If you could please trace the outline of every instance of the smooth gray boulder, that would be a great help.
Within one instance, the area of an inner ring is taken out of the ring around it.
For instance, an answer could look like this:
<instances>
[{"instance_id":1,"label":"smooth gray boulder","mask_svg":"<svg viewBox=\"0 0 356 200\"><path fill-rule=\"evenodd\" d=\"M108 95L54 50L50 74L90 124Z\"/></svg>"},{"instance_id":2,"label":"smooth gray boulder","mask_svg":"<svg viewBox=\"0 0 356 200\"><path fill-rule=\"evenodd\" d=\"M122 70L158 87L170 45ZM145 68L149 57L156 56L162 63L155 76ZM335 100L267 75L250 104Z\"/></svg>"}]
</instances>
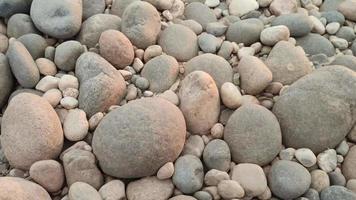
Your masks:
<instances>
[{"instance_id":1,"label":"smooth gray boulder","mask_svg":"<svg viewBox=\"0 0 356 200\"><path fill-rule=\"evenodd\" d=\"M274 26L283 25L287 26L290 32L290 35L294 37L301 37L306 35L310 33L313 27L313 24L309 17L306 15L298 13L291 13L293 14L289 14L281 15L277 17L272 21L271 25Z\"/></svg>"},{"instance_id":2,"label":"smooth gray boulder","mask_svg":"<svg viewBox=\"0 0 356 200\"><path fill-rule=\"evenodd\" d=\"M301 46L307 54L312 55L320 54L324 54L330 57L331 55L332 57L335 53L335 49L331 42L329 40L322 36L318 34L312 33L309 34L303 37L297 38L296 41L297 41L296 45Z\"/></svg>"},{"instance_id":3,"label":"smooth gray boulder","mask_svg":"<svg viewBox=\"0 0 356 200\"><path fill-rule=\"evenodd\" d=\"M229 26L227 30L226 35L227 40L232 41L230 42L235 42L238 44L243 42L245 46L249 46L254 43L259 41L260 39L260 35L263 29L264 29L264 25L262 21L258 19L253 18L242 20L235 22Z\"/></svg>"},{"instance_id":4,"label":"smooth gray boulder","mask_svg":"<svg viewBox=\"0 0 356 200\"><path fill-rule=\"evenodd\" d=\"M187 5L184 10L184 17L185 15L186 19L190 19L194 20L200 24L202 25L203 29L205 29L208 23L215 22L217 21L216 15L214 13L208 6L202 3L198 2L192 2Z\"/></svg>"},{"instance_id":5,"label":"smooth gray boulder","mask_svg":"<svg viewBox=\"0 0 356 200\"><path fill-rule=\"evenodd\" d=\"M39 32L34 25L30 16L26 14L19 13L19 14L12 15L9 19L7 23L7 36L10 37L8 38L13 37L17 38L23 35L31 33L35 33L38 34Z\"/></svg>"}]
</instances>

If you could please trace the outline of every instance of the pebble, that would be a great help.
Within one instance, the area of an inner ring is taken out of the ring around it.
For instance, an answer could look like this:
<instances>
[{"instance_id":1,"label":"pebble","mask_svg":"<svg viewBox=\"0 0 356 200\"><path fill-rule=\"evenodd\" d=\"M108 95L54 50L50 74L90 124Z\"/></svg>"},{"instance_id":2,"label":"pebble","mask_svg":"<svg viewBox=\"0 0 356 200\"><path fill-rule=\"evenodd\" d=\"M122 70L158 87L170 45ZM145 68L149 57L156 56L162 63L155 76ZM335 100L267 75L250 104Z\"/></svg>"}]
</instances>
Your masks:
<instances>
[{"instance_id":1,"label":"pebble","mask_svg":"<svg viewBox=\"0 0 356 200\"><path fill-rule=\"evenodd\" d=\"M320 193L323 190L329 187L330 186L330 182L328 174L324 171L316 169L316 170L311 171L311 183L310 187L314 189Z\"/></svg>"},{"instance_id":2,"label":"pebble","mask_svg":"<svg viewBox=\"0 0 356 200\"><path fill-rule=\"evenodd\" d=\"M214 139L209 142L206 146L203 153L203 157L204 163L208 169L216 169L222 171L228 171L230 167L231 159L231 155L229 147L225 141L223 140L218 139Z\"/></svg>"},{"instance_id":3,"label":"pebble","mask_svg":"<svg viewBox=\"0 0 356 200\"><path fill-rule=\"evenodd\" d=\"M250 12L250 11L257 10L259 6L256 0L232 0L229 5L229 12L231 15L235 15L240 17Z\"/></svg>"},{"instance_id":4,"label":"pebble","mask_svg":"<svg viewBox=\"0 0 356 200\"><path fill-rule=\"evenodd\" d=\"M223 36L226 31L228 27L222 23L217 22L213 22L208 24L207 23L206 32L218 37L219 36Z\"/></svg>"},{"instance_id":5,"label":"pebble","mask_svg":"<svg viewBox=\"0 0 356 200\"><path fill-rule=\"evenodd\" d=\"M287 14L294 13L297 11L297 2L293 0L273 0L269 8L272 13L278 16L281 15Z\"/></svg>"},{"instance_id":6,"label":"pebble","mask_svg":"<svg viewBox=\"0 0 356 200\"><path fill-rule=\"evenodd\" d=\"M209 195L211 194L205 191L199 191L195 193L194 192L194 197L198 200L213 200L213 199L212 195Z\"/></svg>"},{"instance_id":7,"label":"pebble","mask_svg":"<svg viewBox=\"0 0 356 200\"><path fill-rule=\"evenodd\" d=\"M56 89L49 89L49 90L45 92L42 96L45 100L46 99L51 105L51 106L55 108L60 102L62 98L62 94L60 90Z\"/></svg>"},{"instance_id":8,"label":"pebble","mask_svg":"<svg viewBox=\"0 0 356 200\"><path fill-rule=\"evenodd\" d=\"M245 192L245 195L249 197L256 197L262 195L267 189L267 180L263 170L261 167L255 164L246 163L242 163L237 165L232 168L231 179L237 181L241 185Z\"/></svg>"},{"instance_id":9,"label":"pebble","mask_svg":"<svg viewBox=\"0 0 356 200\"><path fill-rule=\"evenodd\" d=\"M186 19L190 19L194 20L200 24L201 26L202 24L203 29L205 29L208 23L215 22L217 21L217 19L213 11L206 5L202 3L198 2L192 2L187 5L184 10L184 17L185 15Z\"/></svg>"},{"instance_id":10,"label":"pebble","mask_svg":"<svg viewBox=\"0 0 356 200\"><path fill-rule=\"evenodd\" d=\"M337 31L338 33L339 27L340 29L340 24L337 22L333 22L329 23L326 27L327 34L328 32L329 34L334 35Z\"/></svg>"},{"instance_id":11,"label":"pebble","mask_svg":"<svg viewBox=\"0 0 356 200\"><path fill-rule=\"evenodd\" d=\"M279 154L279 158L282 160L286 160L290 161L294 158L296 150L293 148L288 148L281 150Z\"/></svg>"},{"instance_id":12,"label":"pebble","mask_svg":"<svg viewBox=\"0 0 356 200\"><path fill-rule=\"evenodd\" d=\"M290 32L290 36L297 37L301 37L306 35L312 31L313 25L309 17L305 15L298 13L294 13L290 14L284 14L277 17L273 20L271 25L273 26L284 25L288 28Z\"/></svg>"},{"instance_id":13,"label":"pebble","mask_svg":"<svg viewBox=\"0 0 356 200\"><path fill-rule=\"evenodd\" d=\"M1 17L8 17L14 14L19 13L28 13L30 9L31 5L31 2L23 1L17 1L5 0L1 2L0 7L0 12Z\"/></svg>"},{"instance_id":14,"label":"pebble","mask_svg":"<svg viewBox=\"0 0 356 200\"><path fill-rule=\"evenodd\" d=\"M288 41L290 34L288 27L287 27L283 25L277 25L279 26L275 26L269 27L265 29L261 32L260 39L262 43L269 46L273 46L280 41L285 40L283 41Z\"/></svg>"},{"instance_id":15,"label":"pebble","mask_svg":"<svg viewBox=\"0 0 356 200\"><path fill-rule=\"evenodd\" d=\"M127 185L126 193L127 195L127 199L131 200L132 199L138 199L157 200L166 200L173 194L174 186L171 179L164 180L160 180L156 178L158 177L146 177L139 180L131 182Z\"/></svg>"},{"instance_id":16,"label":"pebble","mask_svg":"<svg viewBox=\"0 0 356 200\"><path fill-rule=\"evenodd\" d=\"M310 189L306 190L308 191L302 196L309 199L310 200L320 200L319 193L315 190L311 188Z\"/></svg>"},{"instance_id":17,"label":"pebble","mask_svg":"<svg viewBox=\"0 0 356 200\"><path fill-rule=\"evenodd\" d=\"M346 26L342 26L338 31L336 34L337 37L345 39L349 42L352 42L356 37L356 35L354 29L351 27Z\"/></svg>"},{"instance_id":18,"label":"pebble","mask_svg":"<svg viewBox=\"0 0 356 200\"><path fill-rule=\"evenodd\" d=\"M0 191L0 196L5 199L15 199L13 198L20 199L33 200L37 200L40 198L44 200L51 200L50 196L44 188L37 184L22 178L8 177L1 177L0 180L0 187L2 188Z\"/></svg>"},{"instance_id":19,"label":"pebble","mask_svg":"<svg viewBox=\"0 0 356 200\"><path fill-rule=\"evenodd\" d=\"M206 0L205 3L208 7L212 8L216 7L220 4L220 0Z\"/></svg>"},{"instance_id":20,"label":"pebble","mask_svg":"<svg viewBox=\"0 0 356 200\"><path fill-rule=\"evenodd\" d=\"M337 166L337 159L336 155L337 155L335 150L333 149L329 149L321 153L317 156L317 161L319 168L328 173L329 172L333 171Z\"/></svg>"},{"instance_id":21,"label":"pebble","mask_svg":"<svg viewBox=\"0 0 356 200\"><path fill-rule=\"evenodd\" d=\"M78 98L79 94L79 90L74 88L66 88L62 93L64 98L65 97L69 97Z\"/></svg>"},{"instance_id":22,"label":"pebble","mask_svg":"<svg viewBox=\"0 0 356 200\"><path fill-rule=\"evenodd\" d=\"M62 165L58 162L54 160L40 160L42 161L38 161L31 165L29 172L31 178L36 182L46 189L49 192L55 192L59 191L62 187L64 183L64 171Z\"/></svg>"},{"instance_id":23,"label":"pebble","mask_svg":"<svg viewBox=\"0 0 356 200\"><path fill-rule=\"evenodd\" d=\"M62 106L67 109L72 109L78 107L78 100L76 98L70 97L65 97L63 98L62 98L60 102L61 106Z\"/></svg>"},{"instance_id":24,"label":"pebble","mask_svg":"<svg viewBox=\"0 0 356 200\"><path fill-rule=\"evenodd\" d=\"M174 174L172 178L174 185L182 192L186 194L194 193L195 192L202 188L204 176L203 165L200 160L200 159L195 156L191 155L185 155L183 156L178 158L175 163L175 170Z\"/></svg>"},{"instance_id":25,"label":"pebble","mask_svg":"<svg viewBox=\"0 0 356 200\"><path fill-rule=\"evenodd\" d=\"M354 166L356 162L356 146L352 146L354 147L351 147L347 155L346 156L342 166L342 172L345 177L347 180L352 179L356 179L356 173L354 169Z\"/></svg>"},{"instance_id":26,"label":"pebble","mask_svg":"<svg viewBox=\"0 0 356 200\"><path fill-rule=\"evenodd\" d=\"M59 80L58 84L58 88L62 91L64 91L69 88L78 89L79 89L79 83L78 79L74 76L72 75L68 75L66 74L62 76Z\"/></svg>"},{"instance_id":27,"label":"pebble","mask_svg":"<svg viewBox=\"0 0 356 200\"><path fill-rule=\"evenodd\" d=\"M223 102L225 106L231 109L235 109L241 106L242 96L240 92L236 86L232 83L228 82L225 82L220 89L222 102Z\"/></svg>"},{"instance_id":28,"label":"pebble","mask_svg":"<svg viewBox=\"0 0 356 200\"><path fill-rule=\"evenodd\" d=\"M342 199L349 200L356 199L356 194L354 193L350 190L342 186L330 186L322 191L320 194L320 199L323 200L327 200Z\"/></svg>"},{"instance_id":29,"label":"pebble","mask_svg":"<svg viewBox=\"0 0 356 200\"><path fill-rule=\"evenodd\" d=\"M330 39L330 42L335 46L333 47L337 48L341 50L344 50L348 48L348 41L342 38L339 38L334 36L330 36L329 41Z\"/></svg>"},{"instance_id":30,"label":"pebble","mask_svg":"<svg viewBox=\"0 0 356 200\"><path fill-rule=\"evenodd\" d=\"M11 99L9 97L12 91L12 89L15 83L14 84L14 79L12 74L11 69L9 65L8 60L4 54L0 53L0 81L0 90L2 91L0 94L0 110L7 102L7 101ZM1 128L1 124L0 126Z\"/></svg>"},{"instance_id":31,"label":"pebble","mask_svg":"<svg viewBox=\"0 0 356 200\"><path fill-rule=\"evenodd\" d=\"M307 54L312 55L320 54L324 54L328 56L332 56L335 54L335 50L332 43L327 39L317 34L312 33L300 38L297 38L297 45L302 47Z\"/></svg>"},{"instance_id":32,"label":"pebble","mask_svg":"<svg viewBox=\"0 0 356 200\"><path fill-rule=\"evenodd\" d=\"M99 190L99 192L100 196L104 199L111 200L119 200L124 199L126 198L125 185L122 181L118 180L111 180L103 185Z\"/></svg>"},{"instance_id":33,"label":"pebble","mask_svg":"<svg viewBox=\"0 0 356 200\"><path fill-rule=\"evenodd\" d=\"M10 17L7 23L7 32L5 32L9 38L14 37L14 38L18 38L22 36L23 35L31 33L38 33L38 31L34 24L33 23L31 17L27 14L21 13L17 13L19 14L15 14Z\"/></svg>"},{"instance_id":34,"label":"pebble","mask_svg":"<svg viewBox=\"0 0 356 200\"><path fill-rule=\"evenodd\" d=\"M89 124L86 118L86 115L84 111L79 109L73 109L68 112L68 113L63 124L63 128L65 137L70 141L79 141L83 139L84 139L88 132L89 126Z\"/></svg>"},{"instance_id":35,"label":"pebble","mask_svg":"<svg viewBox=\"0 0 356 200\"><path fill-rule=\"evenodd\" d=\"M230 178L226 171L221 171L214 169L210 169L205 175L204 179L204 183L209 186L216 186L223 180L230 180Z\"/></svg>"},{"instance_id":36,"label":"pebble","mask_svg":"<svg viewBox=\"0 0 356 200\"><path fill-rule=\"evenodd\" d=\"M171 162L169 162L165 164L158 170L157 174L157 178L161 180L168 179L172 177L174 173L174 164Z\"/></svg>"},{"instance_id":37,"label":"pebble","mask_svg":"<svg viewBox=\"0 0 356 200\"><path fill-rule=\"evenodd\" d=\"M198 38L198 43L201 50L206 53L215 53L217 51L218 47L218 40L214 35L203 32L205 33L200 34Z\"/></svg>"},{"instance_id":38,"label":"pebble","mask_svg":"<svg viewBox=\"0 0 356 200\"><path fill-rule=\"evenodd\" d=\"M349 146L345 140L344 140L337 146L336 151L337 153L343 156L347 156L345 155L347 154L349 150Z\"/></svg>"},{"instance_id":39,"label":"pebble","mask_svg":"<svg viewBox=\"0 0 356 200\"><path fill-rule=\"evenodd\" d=\"M309 149L305 148L300 148L295 151L295 156L298 161L304 166L307 167L311 167L316 164L317 159L313 152Z\"/></svg>"},{"instance_id":40,"label":"pebble","mask_svg":"<svg viewBox=\"0 0 356 200\"><path fill-rule=\"evenodd\" d=\"M147 47L144 53L144 61L147 62L151 59L155 57L160 56L162 53L162 48L158 45L152 45L148 47Z\"/></svg>"},{"instance_id":41,"label":"pebble","mask_svg":"<svg viewBox=\"0 0 356 200\"><path fill-rule=\"evenodd\" d=\"M45 56L44 55L45 49L47 46L48 45L45 39L41 36L37 34L33 34L32 33L28 34L26 34L16 39L23 44L29 52L35 61L35 59Z\"/></svg>"},{"instance_id":42,"label":"pebble","mask_svg":"<svg viewBox=\"0 0 356 200\"><path fill-rule=\"evenodd\" d=\"M338 8L337 8L339 12L340 12L344 15L346 19L353 21L355 21L356 19L356 2L352 0L346 0L339 4Z\"/></svg>"},{"instance_id":43,"label":"pebble","mask_svg":"<svg viewBox=\"0 0 356 200\"><path fill-rule=\"evenodd\" d=\"M89 126L89 130L93 131L98 125L103 118L104 116L105 115L101 112L99 112L90 117L89 122L88 120Z\"/></svg>"},{"instance_id":44,"label":"pebble","mask_svg":"<svg viewBox=\"0 0 356 200\"><path fill-rule=\"evenodd\" d=\"M347 189L351 190L352 192L356 193L356 179L350 179L347 183L346 185Z\"/></svg>"},{"instance_id":45,"label":"pebble","mask_svg":"<svg viewBox=\"0 0 356 200\"><path fill-rule=\"evenodd\" d=\"M105 8L105 0L83 0L82 3L83 9L82 13L83 11L82 17L84 20L96 14L103 13Z\"/></svg>"},{"instance_id":46,"label":"pebble","mask_svg":"<svg viewBox=\"0 0 356 200\"><path fill-rule=\"evenodd\" d=\"M182 155L186 155L188 154L193 155L199 158L202 156L205 145L203 140L201 136L197 135L192 135L186 140L182 153Z\"/></svg>"},{"instance_id":47,"label":"pebble","mask_svg":"<svg viewBox=\"0 0 356 200\"><path fill-rule=\"evenodd\" d=\"M330 185L336 185L345 186L346 184L346 180L345 176L341 173L341 170L337 168L339 170L336 170L332 172L328 173L330 182Z\"/></svg>"},{"instance_id":48,"label":"pebble","mask_svg":"<svg viewBox=\"0 0 356 200\"><path fill-rule=\"evenodd\" d=\"M310 20L311 21L313 25L312 32L317 33L321 35L323 35L325 32L325 27L321 21L317 18L314 16L309 16Z\"/></svg>"},{"instance_id":49,"label":"pebble","mask_svg":"<svg viewBox=\"0 0 356 200\"><path fill-rule=\"evenodd\" d=\"M71 71L75 69L76 62L79 57L84 51L83 46L77 41L70 40L62 43L56 47L55 51L54 60L55 63L58 68L65 71Z\"/></svg>"},{"instance_id":50,"label":"pebble","mask_svg":"<svg viewBox=\"0 0 356 200\"><path fill-rule=\"evenodd\" d=\"M41 74L45 76L53 76L57 74L57 69L55 64L51 60L44 58L39 58L35 61L40 73Z\"/></svg>"},{"instance_id":51,"label":"pebble","mask_svg":"<svg viewBox=\"0 0 356 200\"><path fill-rule=\"evenodd\" d=\"M229 26L226 35L227 40L231 41L232 42L236 42L237 44L244 43L245 46L249 46L254 43L259 41L260 39L260 35L264 27L262 20L251 18L249 19L241 20L233 23Z\"/></svg>"},{"instance_id":52,"label":"pebble","mask_svg":"<svg viewBox=\"0 0 356 200\"><path fill-rule=\"evenodd\" d=\"M240 184L236 181L232 180L223 180L217 185L219 195L223 198L226 199L231 199L240 198L244 197L244 191Z\"/></svg>"},{"instance_id":53,"label":"pebble","mask_svg":"<svg viewBox=\"0 0 356 200\"><path fill-rule=\"evenodd\" d=\"M102 199L100 195L97 190L88 184L83 182L77 182L73 184L72 185L69 189L68 193L68 197L69 199L82 200L100 200Z\"/></svg>"},{"instance_id":54,"label":"pebble","mask_svg":"<svg viewBox=\"0 0 356 200\"><path fill-rule=\"evenodd\" d=\"M50 76L46 76L40 80L37 84L35 88L40 91L45 92L51 89L55 89L58 88L58 84L59 80L57 77Z\"/></svg>"},{"instance_id":55,"label":"pebble","mask_svg":"<svg viewBox=\"0 0 356 200\"><path fill-rule=\"evenodd\" d=\"M183 25L187 27L193 31L196 35L198 35L202 33L203 29L202 25L200 24L196 21L192 19L187 19L189 20L184 20L179 22L179 24Z\"/></svg>"},{"instance_id":56,"label":"pebble","mask_svg":"<svg viewBox=\"0 0 356 200\"><path fill-rule=\"evenodd\" d=\"M223 124L219 123L217 123L212 127L210 132L212 137L216 139L221 139L223 136L224 131L224 127Z\"/></svg>"}]
</instances>

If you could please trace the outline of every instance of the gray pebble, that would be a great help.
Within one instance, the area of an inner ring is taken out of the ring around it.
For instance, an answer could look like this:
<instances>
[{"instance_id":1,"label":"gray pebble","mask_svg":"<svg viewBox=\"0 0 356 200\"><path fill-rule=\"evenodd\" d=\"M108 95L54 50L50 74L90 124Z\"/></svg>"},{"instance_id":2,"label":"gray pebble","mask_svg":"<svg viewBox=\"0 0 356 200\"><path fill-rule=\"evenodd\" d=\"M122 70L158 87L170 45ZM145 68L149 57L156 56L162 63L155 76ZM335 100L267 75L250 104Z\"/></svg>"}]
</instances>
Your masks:
<instances>
[{"instance_id":1,"label":"gray pebble","mask_svg":"<svg viewBox=\"0 0 356 200\"><path fill-rule=\"evenodd\" d=\"M198 38L198 43L201 50L206 53L215 53L217 49L218 44L218 40L214 35L206 33L202 33Z\"/></svg>"},{"instance_id":2,"label":"gray pebble","mask_svg":"<svg viewBox=\"0 0 356 200\"><path fill-rule=\"evenodd\" d=\"M37 34L29 33L31 34L27 34L23 35L17 39L19 41L24 45L29 52L33 58L35 60L44 56L45 48L48 46L46 40L41 36Z\"/></svg>"},{"instance_id":3,"label":"gray pebble","mask_svg":"<svg viewBox=\"0 0 356 200\"><path fill-rule=\"evenodd\" d=\"M31 33L39 33L39 32L34 25L32 21L30 16L26 14L19 13L12 16L10 18L7 23L7 36L9 37L13 37L17 38L23 35Z\"/></svg>"},{"instance_id":4,"label":"gray pebble","mask_svg":"<svg viewBox=\"0 0 356 200\"><path fill-rule=\"evenodd\" d=\"M199 158L202 156L205 145L203 139L198 135L192 135L186 140L182 153L182 155L186 155L188 154L193 155Z\"/></svg>"},{"instance_id":5,"label":"gray pebble","mask_svg":"<svg viewBox=\"0 0 356 200\"><path fill-rule=\"evenodd\" d=\"M203 153L203 158L204 162L208 169L216 169L222 171L228 171L230 167L231 160L231 156L229 147L225 141L220 139L217 139L210 141L206 146Z\"/></svg>"}]
</instances>

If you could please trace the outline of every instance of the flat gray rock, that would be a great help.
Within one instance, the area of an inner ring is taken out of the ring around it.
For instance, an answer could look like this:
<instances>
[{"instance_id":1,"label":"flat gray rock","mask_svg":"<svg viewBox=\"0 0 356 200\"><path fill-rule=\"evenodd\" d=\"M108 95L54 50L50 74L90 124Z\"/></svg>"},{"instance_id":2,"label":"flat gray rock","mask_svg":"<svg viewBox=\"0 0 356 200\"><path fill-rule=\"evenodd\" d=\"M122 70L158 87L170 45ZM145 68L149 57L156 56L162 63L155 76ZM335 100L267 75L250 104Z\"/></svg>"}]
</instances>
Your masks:
<instances>
[{"instance_id":1,"label":"flat gray rock","mask_svg":"<svg viewBox=\"0 0 356 200\"><path fill-rule=\"evenodd\" d=\"M312 21L311 21L309 17L303 14L302 14L292 13L294 14L289 14L281 15L275 18L272 22L272 26L283 25L287 26L290 32L290 35L296 37L301 37L306 35L310 33L313 27Z\"/></svg>"},{"instance_id":2,"label":"flat gray rock","mask_svg":"<svg viewBox=\"0 0 356 200\"><path fill-rule=\"evenodd\" d=\"M185 15L186 19L190 19L194 20L200 24L201 24L204 29L205 29L208 23L215 22L217 21L217 19L213 11L206 5L202 3L198 2L192 2L186 6L184 12L184 17Z\"/></svg>"},{"instance_id":3,"label":"flat gray rock","mask_svg":"<svg viewBox=\"0 0 356 200\"><path fill-rule=\"evenodd\" d=\"M243 42L245 46L249 46L254 43L259 41L260 39L260 35L263 29L264 29L264 25L262 21L258 19L251 18L249 19L242 20L234 23L229 26L227 31L226 34L226 39L232 42L236 42L238 44Z\"/></svg>"}]
</instances>

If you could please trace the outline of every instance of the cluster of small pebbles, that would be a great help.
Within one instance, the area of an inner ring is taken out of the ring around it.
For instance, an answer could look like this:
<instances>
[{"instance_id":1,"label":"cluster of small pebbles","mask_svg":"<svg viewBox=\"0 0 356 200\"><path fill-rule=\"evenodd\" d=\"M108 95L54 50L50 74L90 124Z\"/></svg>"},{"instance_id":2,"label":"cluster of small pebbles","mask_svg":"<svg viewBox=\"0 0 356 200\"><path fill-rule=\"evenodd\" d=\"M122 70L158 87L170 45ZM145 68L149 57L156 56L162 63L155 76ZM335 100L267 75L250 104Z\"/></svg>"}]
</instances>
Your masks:
<instances>
[{"instance_id":1,"label":"cluster of small pebbles","mask_svg":"<svg viewBox=\"0 0 356 200\"><path fill-rule=\"evenodd\" d=\"M0 0L0 200L293 200L356 200L356 72L356 0Z\"/></svg>"}]
</instances>

